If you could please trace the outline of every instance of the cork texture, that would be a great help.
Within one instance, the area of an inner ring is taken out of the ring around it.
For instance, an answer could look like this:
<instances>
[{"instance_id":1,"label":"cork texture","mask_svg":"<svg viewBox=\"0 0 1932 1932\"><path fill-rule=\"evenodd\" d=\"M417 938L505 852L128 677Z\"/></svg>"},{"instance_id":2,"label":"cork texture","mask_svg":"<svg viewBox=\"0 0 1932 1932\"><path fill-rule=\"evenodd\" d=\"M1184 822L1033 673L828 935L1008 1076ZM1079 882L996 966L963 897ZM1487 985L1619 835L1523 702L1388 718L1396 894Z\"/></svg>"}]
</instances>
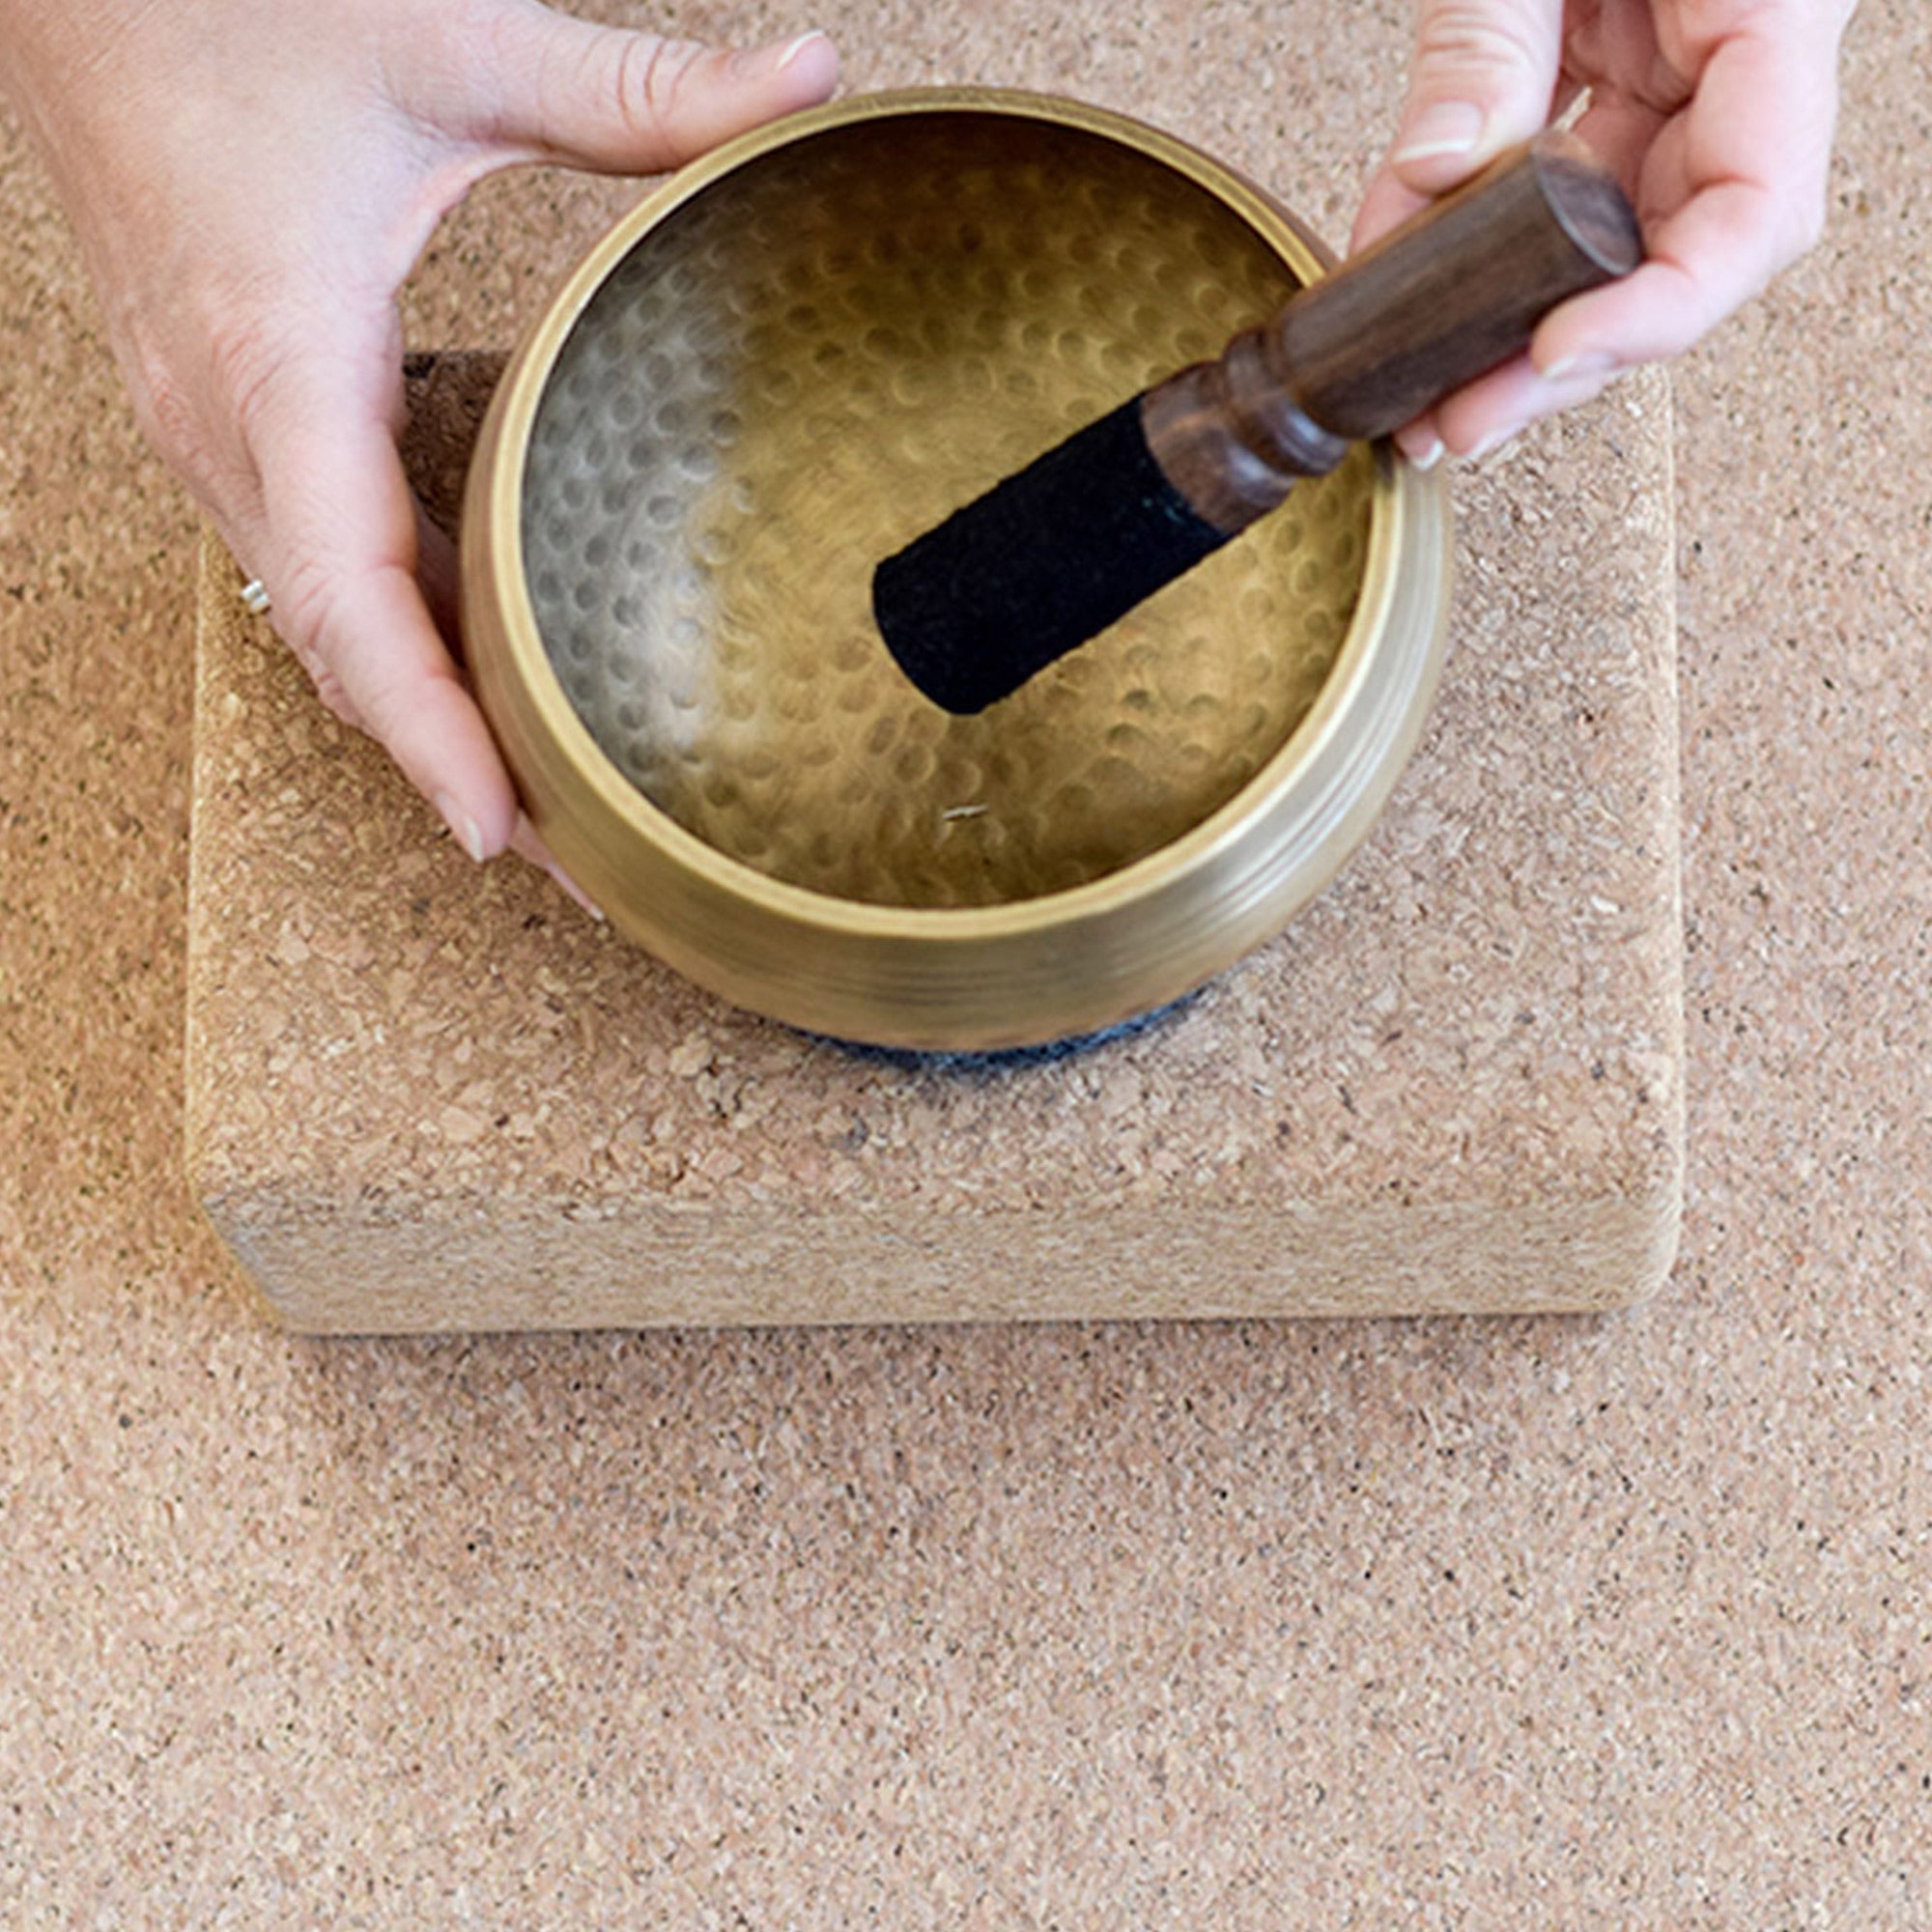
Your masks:
<instances>
[{"instance_id":1,"label":"cork texture","mask_svg":"<svg viewBox=\"0 0 1932 1932\"><path fill-rule=\"evenodd\" d=\"M329 1330L1559 1309L1628 1303L1662 1281L1674 1244L1683 1151L1668 384L1650 373L1571 422L1540 432L1465 490L1452 658L1438 714L1386 820L1341 884L1263 952L1154 1024L1075 1054L978 1065L856 1052L728 1009L593 923L527 867L472 867L366 742L323 713L286 651L240 607L235 564L211 544L201 577L188 996L188 1144L195 1186L216 1226L294 1326ZM424 498L447 522L500 357L473 355L422 365L410 449Z\"/></svg>"},{"instance_id":2,"label":"cork texture","mask_svg":"<svg viewBox=\"0 0 1932 1932\"><path fill-rule=\"evenodd\" d=\"M14 121L0 113L0 319L8 354L0 491L0 1923L13 1929L716 1927L1353 1927L1917 1930L1932 1924L1927 1298L1932 1290L1932 766L1925 736L1932 416L1901 372L1932 333L1932 206L1918 187L1932 16L1907 0L1865 0L1852 28L1828 235L1818 251L1673 371L1687 1171L1680 1254L1663 1293L1615 1316L1478 1320L1016 1324L331 1339L287 1333L210 1228L186 1185L183 1142L197 516L134 432L74 248ZM1395 108L1406 7L923 7L841 0L826 11L856 86L974 79L1063 88L1161 120L1278 188L1335 238ZM535 172L485 185L440 236L404 303L413 344L506 343L636 186ZM811 24L788 7L660 9L661 25L748 36ZM532 879L519 903L576 935L569 905ZM1479 470L1458 483L1466 522L1512 479ZM422 819L418 850L470 881ZM1462 634L1451 685L1483 648Z\"/></svg>"}]
</instances>

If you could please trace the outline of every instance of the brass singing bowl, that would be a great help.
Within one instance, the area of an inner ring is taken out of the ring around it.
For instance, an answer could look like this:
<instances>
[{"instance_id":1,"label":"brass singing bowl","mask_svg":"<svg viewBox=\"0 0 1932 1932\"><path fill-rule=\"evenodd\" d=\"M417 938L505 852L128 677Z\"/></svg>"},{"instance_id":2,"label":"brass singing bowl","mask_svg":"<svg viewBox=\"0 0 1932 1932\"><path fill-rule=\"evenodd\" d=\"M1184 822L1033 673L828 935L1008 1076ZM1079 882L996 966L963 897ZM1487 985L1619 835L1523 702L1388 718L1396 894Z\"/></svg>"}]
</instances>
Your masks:
<instances>
[{"instance_id":1,"label":"brass singing bowl","mask_svg":"<svg viewBox=\"0 0 1932 1932\"><path fill-rule=\"evenodd\" d=\"M539 834L621 930L724 999L800 1027L862 1042L945 1050L999 1049L1086 1034L1168 1003L1268 938L1327 881L1367 832L1413 745L1433 690L1447 611L1449 521L1443 490L1382 448L1358 447L1334 476L1298 486L1283 509L1015 695L975 718L947 715L904 680L873 628L868 590L875 564L1043 449L1268 313L1329 259L1295 219L1254 186L1177 139L1090 105L1000 91L947 90L850 99L743 136L668 180L599 242L522 344L495 398L469 481L463 529L464 634L475 686Z\"/></svg>"}]
</instances>

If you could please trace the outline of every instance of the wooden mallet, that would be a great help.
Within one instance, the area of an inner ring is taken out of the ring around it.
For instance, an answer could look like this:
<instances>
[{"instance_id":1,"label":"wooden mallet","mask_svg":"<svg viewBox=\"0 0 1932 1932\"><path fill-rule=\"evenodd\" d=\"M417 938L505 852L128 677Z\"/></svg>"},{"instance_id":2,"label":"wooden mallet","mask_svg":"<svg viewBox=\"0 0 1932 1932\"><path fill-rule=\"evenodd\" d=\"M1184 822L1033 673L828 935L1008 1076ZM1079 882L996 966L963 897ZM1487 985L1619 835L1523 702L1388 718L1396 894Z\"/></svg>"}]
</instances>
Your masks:
<instances>
[{"instance_id":1,"label":"wooden mallet","mask_svg":"<svg viewBox=\"0 0 1932 1932\"><path fill-rule=\"evenodd\" d=\"M1269 324L1238 334L1219 359L1184 369L1063 442L880 565L873 579L873 609L883 639L912 682L937 704L958 715L981 711L1107 627L1279 504L1298 478L1332 470L1354 441L1384 436L1526 346L1540 319L1564 298L1631 271L1643 254L1636 220L1618 184L1574 135L1551 129L1499 157L1489 169L1293 298Z\"/></svg>"}]
</instances>

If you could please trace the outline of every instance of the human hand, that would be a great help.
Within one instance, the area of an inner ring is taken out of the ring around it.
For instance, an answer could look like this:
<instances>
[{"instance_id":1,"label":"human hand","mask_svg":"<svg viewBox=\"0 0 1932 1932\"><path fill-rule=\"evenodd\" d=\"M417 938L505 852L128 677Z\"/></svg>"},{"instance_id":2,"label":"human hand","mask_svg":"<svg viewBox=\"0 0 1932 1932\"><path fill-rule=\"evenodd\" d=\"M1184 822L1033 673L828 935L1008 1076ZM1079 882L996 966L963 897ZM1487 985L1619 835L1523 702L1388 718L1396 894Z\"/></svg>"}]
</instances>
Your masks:
<instances>
[{"instance_id":1,"label":"human hand","mask_svg":"<svg viewBox=\"0 0 1932 1932\"><path fill-rule=\"evenodd\" d=\"M1408 93L1390 153L1368 189L1350 244L1360 248L1590 90L1576 130L1621 178L1640 219L1648 259L1632 276L1561 304L1540 325L1527 354L1453 395L1397 438L1414 461L1484 453L1532 420L1588 399L1625 369L1685 351L1817 241L1822 228L1836 99L1836 50L1857 0L1422 0Z\"/></svg>"},{"instance_id":2,"label":"human hand","mask_svg":"<svg viewBox=\"0 0 1932 1932\"><path fill-rule=\"evenodd\" d=\"M535 160L640 175L673 166L747 128L824 99L837 82L837 55L816 34L739 54L593 25L528 0L204 0L191 8L133 0L0 0L0 68L42 149L79 238L140 423L270 597L273 621L335 713L378 739L478 862L512 846L548 865L437 622L454 636L451 548L413 501L395 449L404 393L397 291L440 220L489 172Z\"/></svg>"}]
</instances>

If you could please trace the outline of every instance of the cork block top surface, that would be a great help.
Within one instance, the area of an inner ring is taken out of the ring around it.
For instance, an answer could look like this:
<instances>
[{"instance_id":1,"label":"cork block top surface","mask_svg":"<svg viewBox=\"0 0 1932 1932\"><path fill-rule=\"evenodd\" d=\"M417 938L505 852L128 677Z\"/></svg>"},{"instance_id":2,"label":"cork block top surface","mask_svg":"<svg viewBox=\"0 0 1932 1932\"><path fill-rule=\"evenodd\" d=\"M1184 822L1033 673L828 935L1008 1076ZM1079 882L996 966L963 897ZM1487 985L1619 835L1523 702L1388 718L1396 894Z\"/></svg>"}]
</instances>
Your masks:
<instances>
[{"instance_id":1,"label":"cork block top surface","mask_svg":"<svg viewBox=\"0 0 1932 1932\"><path fill-rule=\"evenodd\" d=\"M368 743L326 715L268 629L244 616L218 546L204 563L192 895L190 1148L204 1197L275 1193L292 1203L460 1201L467 1193L629 1212L642 1201L981 1209L1171 1199L1214 1204L1644 1194L1668 1184L1679 1156L1677 869L1668 385L1647 375L1462 480L1453 644L1434 719L1392 805L1344 876L1279 939L1140 1031L1072 1055L946 1062L857 1051L728 1009L582 914L548 879L514 862L472 867ZM420 374L412 457L427 496L448 517L496 359L452 355Z\"/></svg>"}]
</instances>

